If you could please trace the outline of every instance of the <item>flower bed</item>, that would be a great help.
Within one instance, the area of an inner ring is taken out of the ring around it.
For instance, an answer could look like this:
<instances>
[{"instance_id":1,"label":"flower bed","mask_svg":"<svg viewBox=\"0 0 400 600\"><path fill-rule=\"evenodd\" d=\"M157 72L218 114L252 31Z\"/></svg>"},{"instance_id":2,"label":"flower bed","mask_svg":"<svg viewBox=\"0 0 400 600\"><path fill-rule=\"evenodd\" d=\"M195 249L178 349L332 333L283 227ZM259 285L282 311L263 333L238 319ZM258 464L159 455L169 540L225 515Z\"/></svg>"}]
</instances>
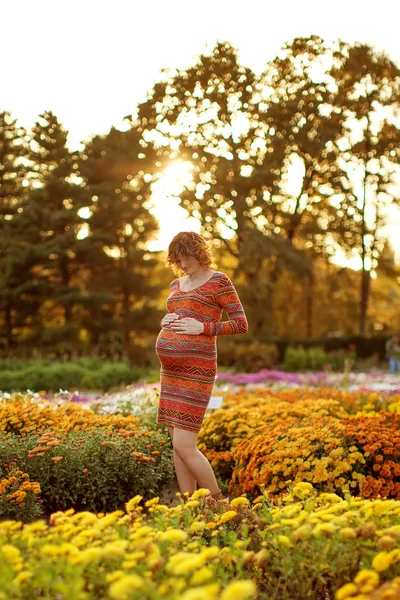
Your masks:
<instances>
[{"instance_id":1,"label":"flower bed","mask_svg":"<svg viewBox=\"0 0 400 600\"><path fill-rule=\"evenodd\" d=\"M396 396L382 398L376 393L346 393L335 389L319 391L298 389L284 391L258 390L254 392L243 391L238 394L226 393L224 407L216 411L204 422L199 438L199 447L207 456L222 481L230 481L229 492L258 494L262 485L266 485L272 497L287 489L287 481L305 480L316 484L321 491L334 491L341 494L347 490L365 497L387 496L400 499L400 398Z\"/></svg>"},{"instance_id":2,"label":"flower bed","mask_svg":"<svg viewBox=\"0 0 400 600\"><path fill-rule=\"evenodd\" d=\"M106 598L122 600L247 600L278 598L282 600L343 600L349 598L368 600L395 598L400 572L400 502L387 500L342 499L333 494L318 494L309 483L299 483L275 506L270 505L264 493L251 505L245 497L236 498L230 505L210 501L205 490L198 490L188 502L169 508L154 498L145 503L139 494L126 503L126 511L118 510L109 514L71 511L53 513L48 526L43 520L27 525L10 521L0 523L0 598Z\"/></svg>"},{"instance_id":3,"label":"flower bed","mask_svg":"<svg viewBox=\"0 0 400 600\"><path fill-rule=\"evenodd\" d=\"M344 388L350 391L361 389L373 391L380 390L384 392L388 392L400 394L400 379L398 375L390 375L386 373L379 372L363 373L356 373L350 372L334 373L327 371L295 373L277 370L263 369L256 373L233 373L229 371L223 372L219 372L217 378L217 383L221 385L225 383L236 386L254 386L262 384L269 387L287 388L306 387L331 387Z\"/></svg>"},{"instance_id":4,"label":"flower bed","mask_svg":"<svg viewBox=\"0 0 400 600\"><path fill-rule=\"evenodd\" d=\"M0 518L14 517L24 520L34 519L39 512L38 499L30 498L29 506L24 496L12 494L8 486L11 478L16 478L13 470L17 470L40 488L40 501L46 512L68 508L110 511L120 507L133 494L141 492L149 498L157 493L173 479L172 450L168 439L161 429L157 430L140 425L138 418L131 415L101 415L75 404L51 405L36 397L17 395L0 404L0 476L2 483L0 490Z\"/></svg>"}]
</instances>

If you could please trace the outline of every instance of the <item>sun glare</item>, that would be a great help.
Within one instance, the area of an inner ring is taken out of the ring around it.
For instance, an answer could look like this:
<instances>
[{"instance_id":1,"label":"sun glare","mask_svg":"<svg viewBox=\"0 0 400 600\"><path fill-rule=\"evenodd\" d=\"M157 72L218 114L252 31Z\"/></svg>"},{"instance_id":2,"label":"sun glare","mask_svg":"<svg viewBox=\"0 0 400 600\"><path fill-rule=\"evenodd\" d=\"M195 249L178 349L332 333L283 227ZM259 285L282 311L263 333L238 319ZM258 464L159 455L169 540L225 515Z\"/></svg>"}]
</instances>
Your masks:
<instances>
[{"instance_id":1,"label":"sun glare","mask_svg":"<svg viewBox=\"0 0 400 600\"><path fill-rule=\"evenodd\" d=\"M159 180L153 186L152 200L153 206L151 212L158 219L160 230L157 239L149 244L149 251L164 250L174 236L182 230L200 232L200 224L198 220L189 216L186 210L179 205L180 200L179 197L186 185L190 185L192 181L192 174L193 164L189 162L177 161L168 166Z\"/></svg>"}]
</instances>

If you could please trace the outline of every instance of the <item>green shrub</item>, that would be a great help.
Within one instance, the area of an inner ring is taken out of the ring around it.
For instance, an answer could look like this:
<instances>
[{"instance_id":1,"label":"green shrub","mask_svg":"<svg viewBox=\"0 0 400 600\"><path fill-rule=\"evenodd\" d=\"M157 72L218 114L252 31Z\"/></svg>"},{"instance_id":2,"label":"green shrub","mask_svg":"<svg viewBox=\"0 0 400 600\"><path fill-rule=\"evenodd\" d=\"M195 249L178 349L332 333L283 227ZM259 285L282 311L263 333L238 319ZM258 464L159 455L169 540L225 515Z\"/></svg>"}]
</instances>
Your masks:
<instances>
[{"instance_id":1,"label":"green shrub","mask_svg":"<svg viewBox=\"0 0 400 600\"><path fill-rule=\"evenodd\" d=\"M270 369L277 365L278 358L278 351L275 344L260 343L257 339L250 342L238 342L237 340L223 339L221 338L218 342L218 362L220 366L233 368L237 371L251 373L257 372L263 369Z\"/></svg>"},{"instance_id":2,"label":"green shrub","mask_svg":"<svg viewBox=\"0 0 400 600\"><path fill-rule=\"evenodd\" d=\"M0 390L5 392L22 391L29 389L33 391L47 390L56 391L60 389L96 389L107 390L111 387L123 384L130 384L138 380L145 373L137 368L129 366L127 361L114 362L105 362L99 359L92 359L88 358L69 362L29 361L22 363L15 361L4 361L0 370Z\"/></svg>"},{"instance_id":3,"label":"green shrub","mask_svg":"<svg viewBox=\"0 0 400 600\"><path fill-rule=\"evenodd\" d=\"M342 349L330 352L327 354L328 363L333 371L343 371L345 367L346 362L353 364L355 360L356 356L354 351L344 350L346 349Z\"/></svg>"},{"instance_id":4,"label":"green shrub","mask_svg":"<svg viewBox=\"0 0 400 600\"><path fill-rule=\"evenodd\" d=\"M289 371L299 371L306 370L308 364L307 355L307 351L302 348L287 347L284 359L284 368Z\"/></svg>"},{"instance_id":5,"label":"green shrub","mask_svg":"<svg viewBox=\"0 0 400 600\"><path fill-rule=\"evenodd\" d=\"M28 474L31 480L39 483L44 507L48 513L73 507L77 510L110 511L122 508L124 503L137 494L149 498L160 493L162 487L173 480L173 466L172 451L162 433L143 428L131 436L123 437L119 432L95 429L54 436L58 444L47 446L37 435L21 436L13 434L0 434L0 452L2 465L13 462L22 470ZM52 440L50 431L47 444ZM4 475L0 466L0 477Z\"/></svg>"},{"instance_id":6,"label":"green shrub","mask_svg":"<svg viewBox=\"0 0 400 600\"><path fill-rule=\"evenodd\" d=\"M284 368L289 371L293 371L314 370L318 371L328 367L334 371L343 371L347 362L353 363L355 359L355 352L343 349L334 351L327 353L322 347L314 346L308 348L298 347L294 347L288 346L285 352L284 359Z\"/></svg>"},{"instance_id":7,"label":"green shrub","mask_svg":"<svg viewBox=\"0 0 400 600\"><path fill-rule=\"evenodd\" d=\"M328 357L323 348L319 347L309 348L306 354L306 360L307 368L311 370L319 370L323 369L326 365L328 361Z\"/></svg>"}]
</instances>

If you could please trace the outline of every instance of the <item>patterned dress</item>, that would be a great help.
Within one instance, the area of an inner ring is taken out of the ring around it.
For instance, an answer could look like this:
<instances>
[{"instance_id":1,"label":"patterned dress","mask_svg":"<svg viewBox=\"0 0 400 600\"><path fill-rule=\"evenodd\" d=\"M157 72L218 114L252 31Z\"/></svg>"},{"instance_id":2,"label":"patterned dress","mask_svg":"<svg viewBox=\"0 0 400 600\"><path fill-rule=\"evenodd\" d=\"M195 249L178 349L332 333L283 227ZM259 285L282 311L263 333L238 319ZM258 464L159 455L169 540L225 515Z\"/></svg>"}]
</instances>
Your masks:
<instances>
[{"instance_id":1,"label":"patterned dress","mask_svg":"<svg viewBox=\"0 0 400 600\"><path fill-rule=\"evenodd\" d=\"M235 288L227 275L216 271L206 283L190 291L184 291L180 289L179 279L175 279L170 286L170 293L166 303L168 312L177 313L182 318L194 318L204 323L204 333L197 335L181 334L167 327L163 327L156 341L156 352L161 364L161 390L157 418L157 422L195 432L199 431L208 405L216 376L217 358L216 335L246 334L248 328L247 319ZM221 321L223 309L227 313L229 321Z\"/></svg>"}]
</instances>

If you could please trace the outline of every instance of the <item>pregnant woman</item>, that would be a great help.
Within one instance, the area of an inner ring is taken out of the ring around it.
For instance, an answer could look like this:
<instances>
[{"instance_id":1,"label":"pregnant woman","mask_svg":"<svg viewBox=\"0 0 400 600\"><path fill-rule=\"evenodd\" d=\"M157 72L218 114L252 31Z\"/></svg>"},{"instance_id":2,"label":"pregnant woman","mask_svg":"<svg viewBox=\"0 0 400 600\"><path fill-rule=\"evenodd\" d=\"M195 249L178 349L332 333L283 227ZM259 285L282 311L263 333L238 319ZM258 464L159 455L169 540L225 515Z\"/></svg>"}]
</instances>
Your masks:
<instances>
[{"instance_id":1,"label":"pregnant woman","mask_svg":"<svg viewBox=\"0 0 400 600\"><path fill-rule=\"evenodd\" d=\"M156 352L161 364L161 391L157 418L157 422L164 423L168 426L174 449L174 463L180 492L192 494L198 486L209 490L214 499L218 500L223 498L209 461L197 448L197 438L209 402L215 379L217 362L216 336L242 334L248 331L247 319L235 288L227 275L211 269L213 259L207 243L200 235L192 232L182 232L174 237L168 248L167 262L180 277L170 283L170 292L166 304L168 313L161 322L162 329L156 341ZM220 321L224 310L230 320Z\"/></svg>"}]
</instances>

